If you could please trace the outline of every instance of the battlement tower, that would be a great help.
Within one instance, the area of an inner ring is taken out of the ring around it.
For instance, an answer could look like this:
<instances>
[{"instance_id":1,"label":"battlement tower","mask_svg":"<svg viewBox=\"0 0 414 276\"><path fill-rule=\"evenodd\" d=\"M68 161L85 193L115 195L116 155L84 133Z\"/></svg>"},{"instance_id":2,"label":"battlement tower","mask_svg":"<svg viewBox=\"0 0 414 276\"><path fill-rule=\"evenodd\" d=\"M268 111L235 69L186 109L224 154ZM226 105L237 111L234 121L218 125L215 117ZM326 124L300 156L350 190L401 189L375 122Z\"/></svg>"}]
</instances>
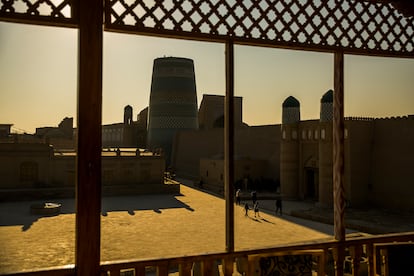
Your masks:
<instances>
[{"instance_id":1,"label":"battlement tower","mask_svg":"<svg viewBox=\"0 0 414 276\"><path fill-rule=\"evenodd\" d=\"M292 96L290 96L283 102L282 109L282 137L280 145L280 174L281 192L285 198L297 198L299 190L299 143L298 130L300 119L300 104L298 100Z\"/></svg>"}]
</instances>

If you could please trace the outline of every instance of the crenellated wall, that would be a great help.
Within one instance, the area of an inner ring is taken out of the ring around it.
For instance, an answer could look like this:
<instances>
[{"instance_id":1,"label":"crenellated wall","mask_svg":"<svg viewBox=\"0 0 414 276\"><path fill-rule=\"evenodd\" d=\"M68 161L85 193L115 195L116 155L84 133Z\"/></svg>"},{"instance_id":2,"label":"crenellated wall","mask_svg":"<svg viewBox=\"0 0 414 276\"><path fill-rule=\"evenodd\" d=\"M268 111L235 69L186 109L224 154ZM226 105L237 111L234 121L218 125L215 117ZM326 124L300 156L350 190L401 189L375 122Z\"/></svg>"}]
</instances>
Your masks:
<instances>
[{"instance_id":1,"label":"crenellated wall","mask_svg":"<svg viewBox=\"0 0 414 276\"><path fill-rule=\"evenodd\" d=\"M374 121L374 145L372 163L372 196L371 200L375 205L382 206L386 206L390 208L407 209L414 210L414 205L413 201L414 197L414 116L407 116L409 117L379 119Z\"/></svg>"},{"instance_id":2,"label":"crenellated wall","mask_svg":"<svg viewBox=\"0 0 414 276\"><path fill-rule=\"evenodd\" d=\"M344 178L346 203L350 207L375 207L406 210L414 210L414 181L414 115L376 119L369 117L345 117L345 150ZM322 207L332 207L333 201L333 162L332 121L326 120L306 120L294 124L290 123L282 124L280 172L282 193L286 198L313 199ZM322 109L332 108L329 102L323 102ZM324 95L321 102L327 99Z\"/></svg>"},{"instance_id":3,"label":"crenellated wall","mask_svg":"<svg viewBox=\"0 0 414 276\"><path fill-rule=\"evenodd\" d=\"M345 127L347 131L347 137L345 140L346 151L345 152L345 181L346 185L345 190L347 203L354 207L365 207L370 206L372 181L372 163L375 137L373 132L374 126L373 119L367 118L369 119L363 119L349 120L345 121Z\"/></svg>"},{"instance_id":4,"label":"crenellated wall","mask_svg":"<svg viewBox=\"0 0 414 276\"><path fill-rule=\"evenodd\" d=\"M200 159L219 158L223 158L224 148L224 133L222 128L214 128L214 129L191 131L180 131L175 139L172 160L174 169L178 175L199 180L200 164ZM267 126L260 126L240 128L235 130L235 155L242 157L247 157L258 160L267 160L263 176L275 179L279 179L280 147L280 125L269 125Z\"/></svg>"}]
</instances>

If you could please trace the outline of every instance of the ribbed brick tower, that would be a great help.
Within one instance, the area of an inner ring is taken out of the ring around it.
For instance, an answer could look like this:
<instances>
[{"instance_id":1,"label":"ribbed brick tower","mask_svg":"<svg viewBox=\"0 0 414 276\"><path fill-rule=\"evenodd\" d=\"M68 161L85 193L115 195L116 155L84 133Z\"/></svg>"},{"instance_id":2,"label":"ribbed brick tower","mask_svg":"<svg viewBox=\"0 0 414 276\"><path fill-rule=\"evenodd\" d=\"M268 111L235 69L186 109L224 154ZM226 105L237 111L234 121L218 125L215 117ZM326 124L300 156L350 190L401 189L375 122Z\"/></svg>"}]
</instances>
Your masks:
<instances>
[{"instance_id":1,"label":"ribbed brick tower","mask_svg":"<svg viewBox=\"0 0 414 276\"><path fill-rule=\"evenodd\" d=\"M193 60L185 58L168 57L158 58L154 61L148 116L148 126L147 147L151 150L161 150L165 155L167 166L170 164L173 140L177 130L194 129L198 128L196 84Z\"/></svg>"}]
</instances>

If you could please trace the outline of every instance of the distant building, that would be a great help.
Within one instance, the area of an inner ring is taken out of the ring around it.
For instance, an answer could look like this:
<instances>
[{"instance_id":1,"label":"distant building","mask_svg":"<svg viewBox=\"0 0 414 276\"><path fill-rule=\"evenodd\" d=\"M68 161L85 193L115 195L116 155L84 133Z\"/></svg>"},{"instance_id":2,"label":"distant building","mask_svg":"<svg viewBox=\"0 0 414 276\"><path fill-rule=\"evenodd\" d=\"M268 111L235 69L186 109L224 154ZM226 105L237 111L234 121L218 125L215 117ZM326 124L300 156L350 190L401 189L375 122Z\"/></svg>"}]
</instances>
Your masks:
<instances>
[{"instance_id":1,"label":"distant building","mask_svg":"<svg viewBox=\"0 0 414 276\"><path fill-rule=\"evenodd\" d=\"M209 171L209 176L224 174L224 166L218 165L215 173L203 165L208 164L208 160L214 161L223 160L224 152L224 128L214 128L206 130L181 131L177 134L175 144L175 150L176 154L173 155L173 166L177 175L197 180L203 180L207 186L209 181L215 182L212 178L208 179L204 179ZM256 126L244 127L235 129L235 138L234 147L237 160L248 160L261 164L263 173L260 178L272 179L274 183L278 183L280 175L279 171L280 157L280 125L266 125L262 126ZM244 177L257 178L257 174L252 174L246 167L241 174ZM242 166L243 162L236 162L236 166ZM217 191L222 191L224 187L220 187ZM216 182L211 184L216 186ZM236 178L236 181L241 180ZM265 160L264 164L261 162ZM277 187L270 187L274 189Z\"/></svg>"},{"instance_id":2,"label":"distant building","mask_svg":"<svg viewBox=\"0 0 414 276\"><path fill-rule=\"evenodd\" d=\"M56 148L65 149L74 149L74 137L73 118L66 117L59 123L58 127L42 127L36 128L35 134L31 134L25 133L21 134L15 133L10 133L6 136L0 136L0 143L44 143L49 144Z\"/></svg>"},{"instance_id":3,"label":"distant building","mask_svg":"<svg viewBox=\"0 0 414 276\"><path fill-rule=\"evenodd\" d=\"M414 148L411 143L414 139L414 116L381 119L352 117L345 118L345 173L344 178L347 204L354 207L370 206L371 205L392 208L414 210L412 199L414 195L414 186L410 184L414 178L414 172L410 168L414 161ZM297 121L284 118L282 123L281 158L280 170L281 176L281 190L286 198L312 199L322 206L332 207L333 201L333 158L332 129L333 107L333 91L329 90L321 99L321 105L320 120ZM283 105L284 113L287 107ZM299 106L295 112L299 112Z\"/></svg>"},{"instance_id":4,"label":"distant building","mask_svg":"<svg viewBox=\"0 0 414 276\"><path fill-rule=\"evenodd\" d=\"M56 127L37 127L35 135L10 134L10 125L0 125L4 130L4 137L0 137L0 192L0 200L29 199L51 197L66 197L74 195L75 181L75 161L76 153L74 143L77 130L72 127L73 118L66 118ZM102 175L103 195L110 195L158 193L179 193L179 184L164 184L165 160L164 156L144 150L146 139L146 126L148 107L141 111L137 117L137 121L133 121L133 109L129 105L124 108L124 122L102 126L102 141L103 145L102 158Z\"/></svg>"},{"instance_id":5,"label":"distant building","mask_svg":"<svg viewBox=\"0 0 414 276\"><path fill-rule=\"evenodd\" d=\"M248 157L242 157L236 156L234 162L234 179L236 179L235 188L248 189L253 189L253 185L259 185L258 180L263 180L266 174L267 160L262 160L252 159ZM224 194L224 163L223 156L214 157L205 159L200 159L200 179L202 182L204 188L214 191L220 194Z\"/></svg>"},{"instance_id":6,"label":"distant building","mask_svg":"<svg viewBox=\"0 0 414 276\"><path fill-rule=\"evenodd\" d=\"M263 178L275 180L268 183L279 185L284 198L314 200L319 206L332 207L333 201L333 146L332 141L333 91L329 90L321 99L319 120L300 120L300 102L290 95L282 104L282 125L277 125L244 127L235 129L235 182L245 177L253 179L259 177L257 172L249 169L261 166ZM414 114L409 116L383 119L352 117L345 118L345 173L344 177L347 205L355 207L372 206L414 211L414 187L412 183L414 176L412 168L414 161ZM203 181L203 185L217 192L222 192L224 183L223 179L224 169L223 161L224 143L224 129L207 127L199 130L177 132L174 153L172 160L176 173L181 176ZM249 160L249 166L239 160ZM214 125L214 120L210 120L209 126ZM272 190L278 187L267 187ZM200 120L200 124L208 120Z\"/></svg>"},{"instance_id":7,"label":"distant building","mask_svg":"<svg viewBox=\"0 0 414 276\"><path fill-rule=\"evenodd\" d=\"M197 100L195 76L193 60L185 58L171 57L155 58L153 69L148 116L147 148L153 151L161 151L165 155L167 166L170 165L174 137L179 130L198 129L197 108Z\"/></svg>"},{"instance_id":8,"label":"distant building","mask_svg":"<svg viewBox=\"0 0 414 276\"><path fill-rule=\"evenodd\" d=\"M13 124L0 124L0 137L4 138L5 137L9 137L9 136L11 133L10 129Z\"/></svg>"},{"instance_id":9,"label":"distant building","mask_svg":"<svg viewBox=\"0 0 414 276\"><path fill-rule=\"evenodd\" d=\"M73 117L65 117L58 125L58 127L44 127L36 128L36 132L33 136L39 140L38 143L46 143L51 145L55 148L64 149L74 149L75 145L74 133L73 122ZM21 136L18 137L21 138ZM32 141L35 142L37 141Z\"/></svg>"},{"instance_id":10,"label":"distant building","mask_svg":"<svg viewBox=\"0 0 414 276\"><path fill-rule=\"evenodd\" d=\"M107 124L102 126L102 146L105 148L129 147L133 147L146 148L146 139L147 115L148 107L141 111L137 117L137 121L133 121L133 110L131 106L127 105L124 109L124 121L121 123Z\"/></svg>"},{"instance_id":11,"label":"distant building","mask_svg":"<svg viewBox=\"0 0 414 276\"><path fill-rule=\"evenodd\" d=\"M132 106L124 107L124 122L102 126L103 163L102 176L104 191L121 192L164 192L163 179L166 163L179 176L203 182L204 187L219 193L224 192L224 96L203 95L198 115L193 62L189 59L175 58L163 58L154 60L154 67L150 106L141 111L134 122ZM242 97L234 97L235 139L235 184L248 183L239 187L253 190L265 181L268 190L279 190L284 198L313 200L318 206L333 207L333 145L332 141L333 91L329 90L322 97L320 103L320 118L313 120L300 120L300 102L291 95L282 104L282 125L248 126L242 122ZM409 116L383 119L352 117L345 118L345 164L344 179L347 205L355 207L373 206L414 211L414 193L412 164L414 164L414 114ZM63 193L67 187L73 187L75 162L72 118L66 118L56 127L37 128L35 135L14 135L10 133L11 124L0 124L0 162L5 165L0 168L0 190L25 189L55 189ZM157 154L145 153L137 148L145 148L147 141L149 149L154 149Z\"/></svg>"},{"instance_id":12,"label":"distant building","mask_svg":"<svg viewBox=\"0 0 414 276\"><path fill-rule=\"evenodd\" d=\"M224 118L225 98L224 96L216 95L212 95L204 94L201 102L198 114L199 126L200 129L224 128ZM242 115L242 97L234 97L234 125L238 128L243 126Z\"/></svg>"},{"instance_id":13,"label":"distant building","mask_svg":"<svg viewBox=\"0 0 414 276\"><path fill-rule=\"evenodd\" d=\"M56 138L73 139L73 119L71 116L70 118L66 117L59 123L58 127L42 127L36 128L36 131L35 136L42 138Z\"/></svg>"},{"instance_id":14,"label":"distant building","mask_svg":"<svg viewBox=\"0 0 414 276\"><path fill-rule=\"evenodd\" d=\"M216 95L204 94L200 105L198 118L199 122L199 130L180 131L176 134L171 163L171 166L180 174L192 178L197 178L200 173L201 180L205 174L200 171L200 159L206 160L211 157L214 161L219 156L223 157L224 147L224 119L225 97L220 95ZM250 156L251 151L256 151L255 156L260 156L264 159L269 160L273 160L273 158L265 153L261 154L261 150L252 146L262 139L262 133L270 133L275 135L274 130L279 131L279 129L270 129L267 131L263 131L264 128L273 128L270 126L262 126L256 133L251 130L259 128L246 128L247 125L242 121L242 97L234 97L234 123L236 131L236 136L241 138L236 140L236 148L240 149L239 156ZM244 147L244 143L250 144L249 148ZM248 150L246 151L240 150L242 148ZM196 153L192 152L196 149Z\"/></svg>"},{"instance_id":15,"label":"distant building","mask_svg":"<svg viewBox=\"0 0 414 276\"><path fill-rule=\"evenodd\" d=\"M74 150L57 151L47 144L41 143L0 143L0 188L0 200L15 200L43 198L73 197L75 189L75 160L76 154ZM120 195L162 193L179 193L179 184L164 184L164 172L165 162L164 157L140 150L121 149L102 152L102 190L104 195Z\"/></svg>"}]
</instances>

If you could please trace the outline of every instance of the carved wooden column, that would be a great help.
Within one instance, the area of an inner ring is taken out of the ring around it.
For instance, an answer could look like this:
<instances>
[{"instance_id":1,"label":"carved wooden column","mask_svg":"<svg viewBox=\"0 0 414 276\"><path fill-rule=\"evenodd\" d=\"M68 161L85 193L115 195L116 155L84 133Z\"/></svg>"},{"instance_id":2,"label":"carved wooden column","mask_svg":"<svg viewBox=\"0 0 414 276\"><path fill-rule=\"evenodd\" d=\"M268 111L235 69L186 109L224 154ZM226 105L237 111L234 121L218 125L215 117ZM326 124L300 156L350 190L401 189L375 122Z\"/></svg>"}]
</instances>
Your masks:
<instances>
[{"instance_id":1,"label":"carved wooden column","mask_svg":"<svg viewBox=\"0 0 414 276\"><path fill-rule=\"evenodd\" d=\"M366 245L367 256L368 260L368 276L376 276L375 270L376 264L376 260L375 256L374 245L371 243L370 243Z\"/></svg>"},{"instance_id":2,"label":"carved wooden column","mask_svg":"<svg viewBox=\"0 0 414 276\"><path fill-rule=\"evenodd\" d=\"M349 250L350 255L352 260L352 274L353 276L357 276L359 275L360 265L362 260L363 250L362 244L358 244L360 245L355 245L350 247Z\"/></svg>"},{"instance_id":3,"label":"carved wooden column","mask_svg":"<svg viewBox=\"0 0 414 276\"><path fill-rule=\"evenodd\" d=\"M192 275L192 271L193 263L189 262L191 263L183 263L179 264L179 275L182 276L190 276Z\"/></svg>"},{"instance_id":4,"label":"carved wooden column","mask_svg":"<svg viewBox=\"0 0 414 276\"><path fill-rule=\"evenodd\" d=\"M169 265L167 261L163 262L162 262L157 266L156 271L156 276L168 276L169 272L169 268L168 264Z\"/></svg>"},{"instance_id":5,"label":"carved wooden column","mask_svg":"<svg viewBox=\"0 0 414 276\"><path fill-rule=\"evenodd\" d=\"M231 257L227 257L222 260L222 271L224 276L231 276L233 275L234 267L234 259Z\"/></svg>"},{"instance_id":6,"label":"carved wooden column","mask_svg":"<svg viewBox=\"0 0 414 276\"><path fill-rule=\"evenodd\" d=\"M76 165L77 169L76 186L76 245L75 256L76 274L80 276L87 275L100 275L100 223L101 201L101 121L102 99L102 75L103 1L97 0L79 1L79 20L78 75L77 152Z\"/></svg>"},{"instance_id":7,"label":"carved wooden column","mask_svg":"<svg viewBox=\"0 0 414 276\"><path fill-rule=\"evenodd\" d=\"M214 260L208 259L206 260L205 260L201 263L202 273L203 276L211 275L215 275L217 265Z\"/></svg>"},{"instance_id":8,"label":"carved wooden column","mask_svg":"<svg viewBox=\"0 0 414 276\"><path fill-rule=\"evenodd\" d=\"M343 243L345 240L345 226L344 221L345 201L344 178L344 56L343 52L335 52L334 57L334 90L333 113L333 175L334 209L334 229L335 239L339 241L337 249L335 261L336 273L337 276L343 276L344 249Z\"/></svg>"}]
</instances>

